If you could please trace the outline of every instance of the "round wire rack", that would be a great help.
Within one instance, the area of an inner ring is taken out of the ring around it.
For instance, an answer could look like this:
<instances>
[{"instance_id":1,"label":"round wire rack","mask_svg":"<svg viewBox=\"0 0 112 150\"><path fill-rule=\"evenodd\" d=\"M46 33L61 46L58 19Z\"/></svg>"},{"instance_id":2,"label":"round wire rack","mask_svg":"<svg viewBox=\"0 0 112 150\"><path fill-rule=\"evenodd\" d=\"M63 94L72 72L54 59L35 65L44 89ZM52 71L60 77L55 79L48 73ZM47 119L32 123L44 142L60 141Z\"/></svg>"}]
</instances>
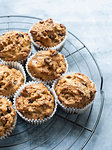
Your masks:
<instances>
[{"instance_id":1,"label":"round wire rack","mask_svg":"<svg viewBox=\"0 0 112 150\"><path fill-rule=\"evenodd\" d=\"M43 150L76 150L82 150L87 144L95 131L96 128L100 119L104 102L104 93L102 89L103 85L103 78L99 67L95 59L91 53L88 49L74 34L69 31L67 31L67 40L61 52L62 53L64 54L68 62L69 67L68 71L80 72L90 77L90 78L96 85L97 91L94 103L86 112L80 115L76 114L68 114L64 112L63 111L59 106L54 117L50 120L42 125L37 126L29 124L23 120L18 116L17 123L15 130L12 135L8 138L0 141L0 149L5 150L38 150L36 149ZM0 16L0 36L4 33L9 31L12 30L17 30L26 32L30 29L32 25L42 19L39 18L26 16L15 16L11 15L13 16ZM35 48L32 45L32 53L36 52ZM27 74L27 81L31 80Z\"/></svg>"}]
</instances>

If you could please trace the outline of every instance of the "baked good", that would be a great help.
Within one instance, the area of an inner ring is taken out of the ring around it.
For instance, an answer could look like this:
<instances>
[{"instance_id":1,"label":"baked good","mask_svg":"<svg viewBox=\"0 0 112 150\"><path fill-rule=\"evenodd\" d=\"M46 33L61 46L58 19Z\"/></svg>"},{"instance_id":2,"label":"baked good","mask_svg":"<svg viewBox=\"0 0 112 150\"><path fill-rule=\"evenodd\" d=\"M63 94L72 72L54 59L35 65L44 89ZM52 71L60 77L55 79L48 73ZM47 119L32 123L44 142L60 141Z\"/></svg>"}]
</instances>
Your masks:
<instances>
[{"instance_id":1,"label":"baked good","mask_svg":"<svg viewBox=\"0 0 112 150\"><path fill-rule=\"evenodd\" d=\"M41 120L48 117L53 113L55 105L55 101L53 96L49 90L48 90L46 86L43 85L43 83L34 83L36 84L32 83L34 84L28 85L25 87L23 89L20 93L20 96L18 97L16 97L16 108L25 118L32 119L39 119Z\"/></svg>"},{"instance_id":2,"label":"baked good","mask_svg":"<svg viewBox=\"0 0 112 150\"><path fill-rule=\"evenodd\" d=\"M64 106L69 107L73 107L78 109L82 109L83 108L93 101L93 100L95 96L96 89L95 88L95 84L91 81L90 81L88 77L83 74L79 73L77 73L73 74L67 75L61 78L58 82L55 87L55 91L57 95L59 100Z\"/></svg>"},{"instance_id":3,"label":"baked good","mask_svg":"<svg viewBox=\"0 0 112 150\"><path fill-rule=\"evenodd\" d=\"M57 45L63 41L66 35L66 27L62 24L54 23L52 19L48 19L44 21L41 21L37 23L31 28L30 32L32 37L33 37L33 41L40 46L45 47L53 47Z\"/></svg>"},{"instance_id":4,"label":"baked good","mask_svg":"<svg viewBox=\"0 0 112 150\"><path fill-rule=\"evenodd\" d=\"M59 54L56 50L51 49L46 51L41 51L37 52L33 58L32 58L28 64L28 70L31 74L33 77L41 79L41 80L45 80L45 81L49 80L53 80L59 78L64 72L65 74L66 68L67 70L67 65L64 58L63 54Z\"/></svg>"},{"instance_id":5,"label":"baked good","mask_svg":"<svg viewBox=\"0 0 112 150\"><path fill-rule=\"evenodd\" d=\"M12 103L7 100L6 97L0 97L0 137L4 136L4 134L8 133L6 132L10 132L10 131L13 126L15 121L16 113L12 106Z\"/></svg>"},{"instance_id":6,"label":"baked good","mask_svg":"<svg viewBox=\"0 0 112 150\"><path fill-rule=\"evenodd\" d=\"M29 54L31 50L31 40L29 36L28 37L28 33L26 33L18 31L9 31L11 32L5 33L0 37L0 58L6 61L20 61L26 59Z\"/></svg>"},{"instance_id":7,"label":"baked good","mask_svg":"<svg viewBox=\"0 0 112 150\"><path fill-rule=\"evenodd\" d=\"M17 70L14 68L11 69L8 65L6 65L0 64L0 95L7 96L9 96L15 93L18 88L23 84L24 84L24 77L22 73L18 70Z\"/></svg>"}]
</instances>

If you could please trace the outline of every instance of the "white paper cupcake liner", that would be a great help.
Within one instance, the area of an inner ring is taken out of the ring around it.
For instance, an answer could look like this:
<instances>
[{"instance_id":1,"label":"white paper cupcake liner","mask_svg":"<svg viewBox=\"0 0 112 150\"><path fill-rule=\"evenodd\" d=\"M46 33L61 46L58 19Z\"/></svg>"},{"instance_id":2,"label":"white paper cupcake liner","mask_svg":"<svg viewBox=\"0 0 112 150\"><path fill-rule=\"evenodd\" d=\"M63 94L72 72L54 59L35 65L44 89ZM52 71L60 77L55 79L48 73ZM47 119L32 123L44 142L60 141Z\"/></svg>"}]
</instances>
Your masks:
<instances>
[{"instance_id":1,"label":"white paper cupcake liner","mask_svg":"<svg viewBox=\"0 0 112 150\"><path fill-rule=\"evenodd\" d=\"M57 79L45 81L46 80L42 80L38 78L33 77L31 73L30 73L28 69L28 65L31 60L36 54L37 53L34 54L28 58L27 62L26 63L26 70L29 75L32 79L33 80L38 82L39 81L44 82L44 83L49 85L53 84L54 81L57 80ZM60 77L65 74L67 73L68 69L68 64L66 58L64 56L64 58L66 65L66 72L61 75ZM58 54L62 54L60 53L58 52Z\"/></svg>"},{"instance_id":2,"label":"white paper cupcake liner","mask_svg":"<svg viewBox=\"0 0 112 150\"><path fill-rule=\"evenodd\" d=\"M67 37L67 32L64 39L57 45L52 47L48 47L40 46L39 44L35 43L31 34L30 31L32 28L32 26L29 31L29 35L31 39L31 41L34 46L37 50L43 50L54 49L60 52L62 49L66 41Z\"/></svg>"},{"instance_id":3,"label":"white paper cupcake liner","mask_svg":"<svg viewBox=\"0 0 112 150\"><path fill-rule=\"evenodd\" d=\"M39 82L33 81L29 81L29 82L22 86L20 88L16 93L13 100L14 106L15 109L18 114L21 118L29 123L31 123L35 125L38 125L43 123L47 121L53 117L57 109L57 104L56 99L55 102L55 107L53 113L48 117L41 120L39 119L29 119L27 118L21 113L16 109L16 99L19 95L20 97L21 92L26 86L38 83L42 83L38 81ZM44 84L52 94L54 96L54 100L55 98L55 96L53 94L54 93L52 89L51 89L45 84Z\"/></svg>"},{"instance_id":4,"label":"white paper cupcake liner","mask_svg":"<svg viewBox=\"0 0 112 150\"><path fill-rule=\"evenodd\" d=\"M64 106L58 98L58 97L55 91L55 87L60 79L60 78L54 82L52 87L54 95L55 95L56 99L56 100L59 105L65 112L69 113L73 113L82 114L83 113L91 107L94 102L94 100L92 101L87 105L83 108L80 109L72 107L68 107ZM75 74L77 72L68 72L67 74L66 72L63 76L63 77L67 75ZM94 83L93 80L92 82Z\"/></svg>"},{"instance_id":5,"label":"white paper cupcake liner","mask_svg":"<svg viewBox=\"0 0 112 150\"><path fill-rule=\"evenodd\" d=\"M14 68L18 70L23 74L24 78L24 85L26 81L26 75L23 67L20 63L11 61L1 61L0 64L7 65L8 65L12 68ZM12 94L7 96L7 98L13 98L13 97L15 93Z\"/></svg>"},{"instance_id":6,"label":"white paper cupcake liner","mask_svg":"<svg viewBox=\"0 0 112 150\"><path fill-rule=\"evenodd\" d=\"M14 130L16 125L17 119L17 114L16 114L14 123L13 124L9 131L8 131L2 136L0 136L0 140L2 140L10 136ZM7 97L6 97L9 102L11 102ZM0 96L0 97L4 98L4 96ZM14 108L14 107L13 106L13 108Z\"/></svg>"},{"instance_id":7,"label":"white paper cupcake liner","mask_svg":"<svg viewBox=\"0 0 112 150\"><path fill-rule=\"evenodd\" d=\"M23 65L25 65L25 64L27 60L30 56L31 54L31 50L29 54L25 59L18 61L7 61L5 62L17 62ZM0 61L4 61L6 60L4 60L1 58L0 57Z\"/></svg>"}]
</instances>

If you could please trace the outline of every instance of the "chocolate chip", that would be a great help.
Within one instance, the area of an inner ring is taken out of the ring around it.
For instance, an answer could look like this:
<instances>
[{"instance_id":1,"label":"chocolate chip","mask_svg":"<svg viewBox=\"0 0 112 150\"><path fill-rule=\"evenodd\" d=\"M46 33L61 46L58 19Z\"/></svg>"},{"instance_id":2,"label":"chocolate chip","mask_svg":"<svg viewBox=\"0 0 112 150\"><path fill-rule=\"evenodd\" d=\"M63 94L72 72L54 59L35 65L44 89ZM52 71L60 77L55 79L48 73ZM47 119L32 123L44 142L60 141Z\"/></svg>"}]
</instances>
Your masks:
<instances>
[{"instance_id":1,"label":"chocolate chip","mask_svg":"<svg viewBox=\"0 0 112 150\"><path fill-rule=\"evenodd\" d=\"M9 106L7 106L7 112L10 113L11 113L11 107Z\"/></svg>"},{"instance_id":2,"label":"chocolate chip","mask_svg":"<svg viewBox=\"0 0 112 150\"><path fill-rule=\"evenodd\" d=\"M3 115L3 113L1 113L0 116L1 118Z\"/></svg>"},{"instance_id":3,"label":"chocolate chip","mask_svg":"<svg viewBox=\"0 0 112 150\"><path fill-rule=\"evenodd\" d=\"M24 35L20 33L20 34L17 35L17 40L19 37L23 37L24 39Z\"/></svg>"},{"instance_id":4,"label":"chocolate chip","mask_svg":"<svg viewBox=\"0 0 112 150\"><path fill-rule=\"evenodd\" d=\"M49 38L53 40L53 38L54 40L53 35L49 35Z\"/></svg>"},{"instance_id":5,"label":"chocolate chip","mask_svg":"<svg viewBox=\"0 0 112 150\"><path fill-rule=\"evenodd\" d=\"M18 40L17 42L16 40L16 44L19 44Z\"/></svg>"},{"instance_id":6,"label":"chocolate chip","mask_svg":"<svg viewBox=\"0 0 112 150\"><path fill-rule=\"evenodd\" d=\"M50 97L49 101L53 100L51 99Z\"/></svg>"},{"instance_id":7,"label":"chocolate chip","mask_svg":"<svg viewBox=\"0 0 112 150\"><path fill-rule=\"evenodd\" d=\"M50 56L52 57L58 55L58 52L57 51L53 51L53 52Z\"/></svg>"},{"instance_id":8,"label":"chocolate chip","mask_svg":"<svg viewBox=\"0 0 112 150\"><path fill-rule=\"evenodd\" d=\"M42 24L45 22L43 21L38 22Z\"/></svg>"},{"instance_id":9,"label":"chocolate chip","mask_svg":"<svg viewBox=\"0 0 112 150\"><path fill-rule=\"evenodd\" d=\"M60 72L61 75L65 72L62 70L62 72Z\"/></svg>"},{"instance_id":10,"label":"chocolate chip","mask_svg":"<svg viewBox=\"0 0 112 150\"><path fill-rule=\"evenodd\" d=\"M65 83L67 81L65 80L62 82Z\"/></svg>"},{"instance_id":11,"label":"chocolate chip","mask_svg":"<svg viewBox=\"0 0 112 150\"><path fill-rule=\"evenodd\" d=\"M62 33L57 34L60 36L64 36L64 34Z\"/></svg>"},{"instance_id":12,"label":"chocolate chip","mask_svg":"<svg viewBox=\"0 0 112 150\"><path fill-rule=\"evenodd\" d=\"M22 34L19 35L24 38L24 35Z\"/></svg>"},{"instance_id":13,"label":"chocolate chip","mask_svg":"<svg viewBox=\"0 0 112 150\"><path fill-rule=\"evenodd\" d=\"M86 83L82 83L83 85L87 87L87 84Z\"/></svg>"},{"instance_id":14,"label":"chocolate chip","mask_svg":"<svg viewBox=\"0 0 112 150\"><path fill-rule=\"evenodd\" d=\"M83 95L83 92L79 91L78 91L81 96Z\"/></svg>"},{"instance_id":15,"label":"chocolate chip","mask_svg":"<svg viewBox=\"0 0 112 150\"><path fill-rule=\"evenodd\" d=\"M29 99L29 103L33 103L35 101L33 99Z\"/></svg>"},{"instance_id":16,"label":"chocolate chip","mask_svg":"<svg viewBox=\"0 0 112 150\"><path fill-rule=\"evenodd\" d=\"M4 120L6 121L3 123L3 126L5 126L5 124L6 124L8 120Z\"/></svg>"},{"instance_id":17,"label":"chocolate chip","mask_svg":"<svg viewBox=\"0 0 112 150\"><path fill-rule=\"evenodd\" d=\"M45 118L50 117L47 115L45 115Z\"/></svg>"},{"instance_id":18,"label":"chocolate chip","mask_svg":"<svg viewBox=\"0 0 112 150\"><path fill-rule=\"evenodd\" d=\"M69 79L71 79L71 76L68 75L66 78Z\"/></svg>"},{"instance_id":19,"label":"chocolate chip","mask_svg":"<svg viewBox=\"0 0 112 150\"><path fill-rule=\"evenodd\" d=\"M63 28L65 26L63 24L59 24L61 25L59 26Z\"/></svg>"}]
</instances>

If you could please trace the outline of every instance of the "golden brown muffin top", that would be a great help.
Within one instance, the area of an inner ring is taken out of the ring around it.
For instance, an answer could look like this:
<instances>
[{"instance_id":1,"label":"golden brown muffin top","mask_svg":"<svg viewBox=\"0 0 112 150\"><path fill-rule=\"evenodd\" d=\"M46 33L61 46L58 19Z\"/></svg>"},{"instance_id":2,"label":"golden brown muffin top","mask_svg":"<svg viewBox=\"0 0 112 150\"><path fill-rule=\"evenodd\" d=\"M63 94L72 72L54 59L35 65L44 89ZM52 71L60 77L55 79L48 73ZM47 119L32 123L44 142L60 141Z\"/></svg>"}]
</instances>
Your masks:
<instances>
[{"instance_id":1,"label":"golden brown muffin top","mask_svg":"<svg viewBox=\"0 0 112 150\"><path fill-rule=\"evenodd\" d=\"M58 98L63 105L67 107L72 107L80 109L85 107L87 105L94 99L96 90L95 88L95 84L90 81L88 77L83 74L79 73L76 73L72 75L67 75L63 77L60 79L55 87L56 95L57 93Z\"/></svg>"},{"instance_id":2,"label":"golden brown muffin top","mask_svg":"<svg viewBox=\"0 0 112 150\"><path fill-rule=\"evenodd\" d=\"M11 31L7 33L4 33L0 38L0 58L1 58L6 61L19 61L25 59L29 54L31 50L31 40L27 33L22 32L18 31Z\"/></svg>"},{"instance_id":3,"label":"golden brown muffin top","mask_svg":"<svg viewBox=\"0 0 112 150\"><path fill-rule=\"evenodd\" d=\"M37 84L27 85L21 92L21 93L20 97L17 97L16 100L16 107L19 112L24 116L29 119L40 119L40 120L45 118L49 116L53 113L55 105L54 97L53 96L49 90L42 84L44 83L39 83L41 84Z\"/></svg>"},{"instance_id":4,"label":"golden brown muffin top","mask_svg":"<svg viewBox=\"0 0 112 150\"><path fill-rule=\"evenodd\" d=\"M12 103L8 101L5 97L1 98L0 96L0 136L2 136L8 132L11 128L13 125L15 121L16 112L15 111L12 106Z\"/></svg>"},{"instance_id":5,"label":"golden brown muffin top","mask_svg":"<svg viewBox=\"0 0 112 150\"><path fill-rule=\"evenodd\" d=\"M66 32L66 27L62 24L54 23L52 19L48 19L44 21L41 21L37 23L31 28L30 32L33 38L34 42L41 46L46 47L52 47L57 45L65 38Z\"/></svg>"},{"instance_id":6,"label":"golden brown muffin top","mask_svg":"<svg viewBox=\"0 0 112 150\"><path fill-rule=\"evenodd\" d=\"M8 65L5 66L5 65L0 64L0 95L7 96L9 96L15 93L18 88L23 84L24 84L24 79L23 75L20 71L15 69L15 68L10 69Z\"/></svg>"},{"instance_id":7,"label":"golden brown muffin top","mask_svg":"<svg viewBox=\"0 0 112 150\"><path fill-rule=\"evenodd\" d=\"M31 74L33 77L41 79L47 81L47 80L51 80L55 79L59 77L64 73L65 73L65 72L67 68L65 60L63 55L58 53L56 50L51 49L51 50L44 51L40 51L36 53L36 54L31 60L28 64L28 69Z\"/></svg>"}]
</instances>

